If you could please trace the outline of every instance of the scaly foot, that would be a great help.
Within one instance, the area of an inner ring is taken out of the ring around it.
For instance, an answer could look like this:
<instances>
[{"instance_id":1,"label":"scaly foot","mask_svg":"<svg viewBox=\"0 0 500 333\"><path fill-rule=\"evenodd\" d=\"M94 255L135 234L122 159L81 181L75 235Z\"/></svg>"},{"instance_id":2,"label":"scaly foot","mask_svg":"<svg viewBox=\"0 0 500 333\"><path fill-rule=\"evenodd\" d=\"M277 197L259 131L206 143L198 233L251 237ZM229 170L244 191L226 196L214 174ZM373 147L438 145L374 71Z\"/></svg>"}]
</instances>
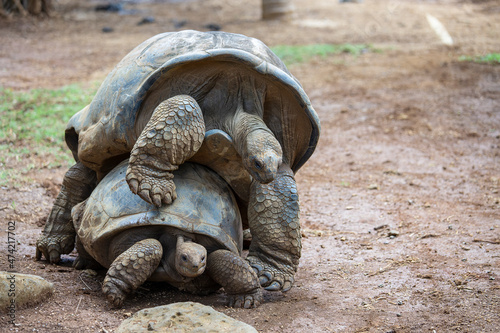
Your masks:
<instances>
[{"instance_id":1,"label":"scaly foot","mask_svg":"<svg viewBox=\"0 0 500 333\"><path fill-rule=\"evenodd\" d=\"M277 291L288 291L294 283L294 275L297 269L301 252L301 236L299 218L299 205L297 191L293 173L287 165L282 164L275 179L270 184L264 184L254 181L251 188L250 201L248 209L248 219L252 237L247 260L258 275L260 283L266 290Z\"/></svg>"},{"instance_id":2,"label":"scaly foot","mask_svg":"<svg viewBox=\"0 0 500 333\"><path fill-rule=\"evenodd\" d=\"M185 95L180 95L171 98L159 104L154 111L149 121L143 130L132 150L126 175L126 179L133 193L137 194L144 200L159 207L163 204L169 204L176 199L175 185L172 180L173 176L172 171L176 170L178 166L195 154L201 146L205 133L205 126L201 110L197 103L192 97Z\"/></svg>"}]
</instances>

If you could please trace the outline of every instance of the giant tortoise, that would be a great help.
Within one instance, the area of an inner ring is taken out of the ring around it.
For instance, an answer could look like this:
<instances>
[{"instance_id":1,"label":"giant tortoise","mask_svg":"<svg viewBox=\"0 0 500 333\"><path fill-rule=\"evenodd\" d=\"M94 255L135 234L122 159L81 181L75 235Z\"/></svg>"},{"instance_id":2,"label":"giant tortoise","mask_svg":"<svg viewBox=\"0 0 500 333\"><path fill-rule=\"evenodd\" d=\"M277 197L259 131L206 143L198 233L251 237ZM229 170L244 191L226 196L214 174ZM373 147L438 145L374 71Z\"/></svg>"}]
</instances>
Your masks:
<instances>
[{"instance_id":1,"label":"giant tortoise","mask_svg":"<svg viewBox=\"0 0 500 333\"><path fill-rule=\"evenodd\" d=\"M115 306L121 306L126 296L148 279L168 283L182 290L198 293L205 293L223 286L229 297L229 305L237 307L257 307L262 300L262 294L257 274L241 256L243 237L242 220L234 194L227 183L213 171L204 166L194 163L184 163L174 172L179 196L172 204L159 207L146 202L130 191L125 178L128 162L125 160L107 174L94 190L89 198L73 207L72 213L77 239L78 258L75 262L77 269L95 265L95 261L108 269L102 289L110 302Z\"/></svg>"},{"instance_id":2,"label":"giant tortoise","mask_svg":"<svg viewBox=\"0 0 500 333\"><path fill-rule=\"evenodd\" d=\"M97 183L122 160L130 159L126 179L132 191L148 202L158 206L171 203L177 196L172 172L187 160L207 165L226 180L237 194L240 208L246 215L252 238L247 259L257 272L262 286L269 290L287 290L292 287L301 252L301 237L299 221L299 203L294 174L311 156L319 138L319 119L301 85L289 72L281 60L259 40L242 35L222 32L181 31L159 34L137 46L117 65L104 81L90 104L71 118L66 128L65 139L77 162L66 174L60 193L49 216L45 229L37 242L37 259L43 255L51 262L58 262L61 254L68 253L73 249L75 232L70 219L71 208L88 197Z\"/></svg>"}]
</instances>

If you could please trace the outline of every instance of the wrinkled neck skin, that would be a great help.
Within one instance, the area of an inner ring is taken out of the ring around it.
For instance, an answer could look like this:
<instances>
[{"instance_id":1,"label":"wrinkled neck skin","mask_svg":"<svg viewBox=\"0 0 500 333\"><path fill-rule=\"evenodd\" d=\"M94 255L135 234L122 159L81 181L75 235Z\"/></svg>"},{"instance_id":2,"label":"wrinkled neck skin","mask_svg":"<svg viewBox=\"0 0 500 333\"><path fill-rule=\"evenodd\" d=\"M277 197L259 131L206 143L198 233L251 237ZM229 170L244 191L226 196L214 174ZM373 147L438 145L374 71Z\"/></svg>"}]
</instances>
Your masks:
<instances>
[{"instance_id":1,"label":"wrinkled neck skin","mask_svg":"<svg viewBox=\"0 0 500 333\"><path fill-rule=\"evenodd\" d=\"M230 120L228 126L233 138L235 147L242 158L242 161L245 168L255 180L261 183L269 183L275 178L279 167L282 162L282 151L281 146L275 136L260 117L246 112L240 107L236 112L235 117Z\"/></svg>"},{"instance_id":2,"label":"wrinkled neck skin","mask_svg":"<svg viewBox=\"0 0 500 333\"><path fill-rule=\"evenodd\" d=\"M168 233L165 234L159 239L163 246L163 257L158 267L153 274L148 280L155 281L173 283L184 283L189 282L192 278L185 277L178 273L176 266L177 242L177 236Z\"/></svg>"},{"instance_id":3,"label":"wrinkled neck skin","mask_svg":"<svg viewBox=\"0 0 500 333\"><path fill-rule=\"evenodd\" d=\"M158 268L157 268L153 274L149 279L149 280L153 281L175 283L184 283L188 282L193 279L180 275L177 271L175 267L175 258L176 254L173 249L168 252L166 256L163 257Z\"/></svg>"}]
</instances>

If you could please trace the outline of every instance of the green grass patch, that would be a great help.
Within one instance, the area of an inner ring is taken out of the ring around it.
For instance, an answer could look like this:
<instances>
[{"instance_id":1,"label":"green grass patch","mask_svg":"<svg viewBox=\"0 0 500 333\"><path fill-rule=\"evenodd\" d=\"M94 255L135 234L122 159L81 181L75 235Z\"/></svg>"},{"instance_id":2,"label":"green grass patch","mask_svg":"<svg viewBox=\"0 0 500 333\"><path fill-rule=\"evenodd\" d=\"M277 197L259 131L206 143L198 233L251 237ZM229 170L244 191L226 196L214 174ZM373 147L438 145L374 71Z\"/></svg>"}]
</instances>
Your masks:
<instances>
[{"instance_id":1,"label":"green grass patch","mask_svg":"<svg viewBox=\"0 0 500 333\"><path fill-rule=\"evenodd\" d=\"M274 53L288 66L293 64L306 62L315 57L326 57L332 55L345 53L357 56L368 51L375 51L370 45L362 44L312 44L310 45L278 45L271 48Z\"/></svg>"},{"instance_id":2,"label":"green grass patch","mask_svg":"<svg viewBox=\"0 0 500 333\"><path fill-rule=\"evenodd\" d=\"M462 56L458 59L461 61L466 61L478 63L489 64L500 64L500 53L491 53L481 56Z\"/></svg>"},{"instance_id":3,"label":"green grass patch","mask_svg":"<svg viewBox=\"0 0 500 333\"><path fill-rule=\"evenodd\" d=\"M71 153L66 146L64 139L64 131L67 123L71 116L89 104L96 91L96 87L84 88L78 85L72 85L53 90L43 89L36 89L26 92L18 92L0 87L0 152L0 186L17 184L23 180L23 176L32 169L45 167L49 168L62 165L67 166L72 163Z\"/></svg>"}]
</instances>

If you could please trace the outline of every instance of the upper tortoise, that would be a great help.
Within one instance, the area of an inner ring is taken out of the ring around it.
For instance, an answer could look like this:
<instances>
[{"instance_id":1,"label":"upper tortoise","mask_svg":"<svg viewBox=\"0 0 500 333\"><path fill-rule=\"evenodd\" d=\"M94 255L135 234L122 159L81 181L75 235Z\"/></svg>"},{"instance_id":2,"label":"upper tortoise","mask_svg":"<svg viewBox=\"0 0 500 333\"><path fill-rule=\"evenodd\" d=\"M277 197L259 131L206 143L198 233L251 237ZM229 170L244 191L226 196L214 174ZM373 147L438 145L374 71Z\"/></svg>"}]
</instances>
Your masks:
<instances>
[{"instance_id":1,"label":"upper tortoise","mask_svg":"<svg viewBox=\"0 0 500 333\"><path fill-rule=\"evenodd\" d=\"M181 31L160 34L149 39L132 50L113 70L104 81L90 104L71 118L65 131L65 139L77 163L68 170L43 232L37 243L37 259L43 255L51 262L58 262L61 254L71 252L74 247L75 231L71 221L71 210L73 206L85 200L103 177L124 159L129 159L126 179L131 190L146 201L158 207L172 202L176 197L172 171L186 161L192 161L209 166L229 183L237 196L241 211L246 213L247 222L253 236L247 260L257 272L261 285L270 290L288 290L292 287L301 252L301 237L299 221L299 203L294 174L311 156L319 138L320 127L317 115L299 82L290 74L280 59L259 40L242 35L222 32Z\"/></svg>"}]
</instances>

